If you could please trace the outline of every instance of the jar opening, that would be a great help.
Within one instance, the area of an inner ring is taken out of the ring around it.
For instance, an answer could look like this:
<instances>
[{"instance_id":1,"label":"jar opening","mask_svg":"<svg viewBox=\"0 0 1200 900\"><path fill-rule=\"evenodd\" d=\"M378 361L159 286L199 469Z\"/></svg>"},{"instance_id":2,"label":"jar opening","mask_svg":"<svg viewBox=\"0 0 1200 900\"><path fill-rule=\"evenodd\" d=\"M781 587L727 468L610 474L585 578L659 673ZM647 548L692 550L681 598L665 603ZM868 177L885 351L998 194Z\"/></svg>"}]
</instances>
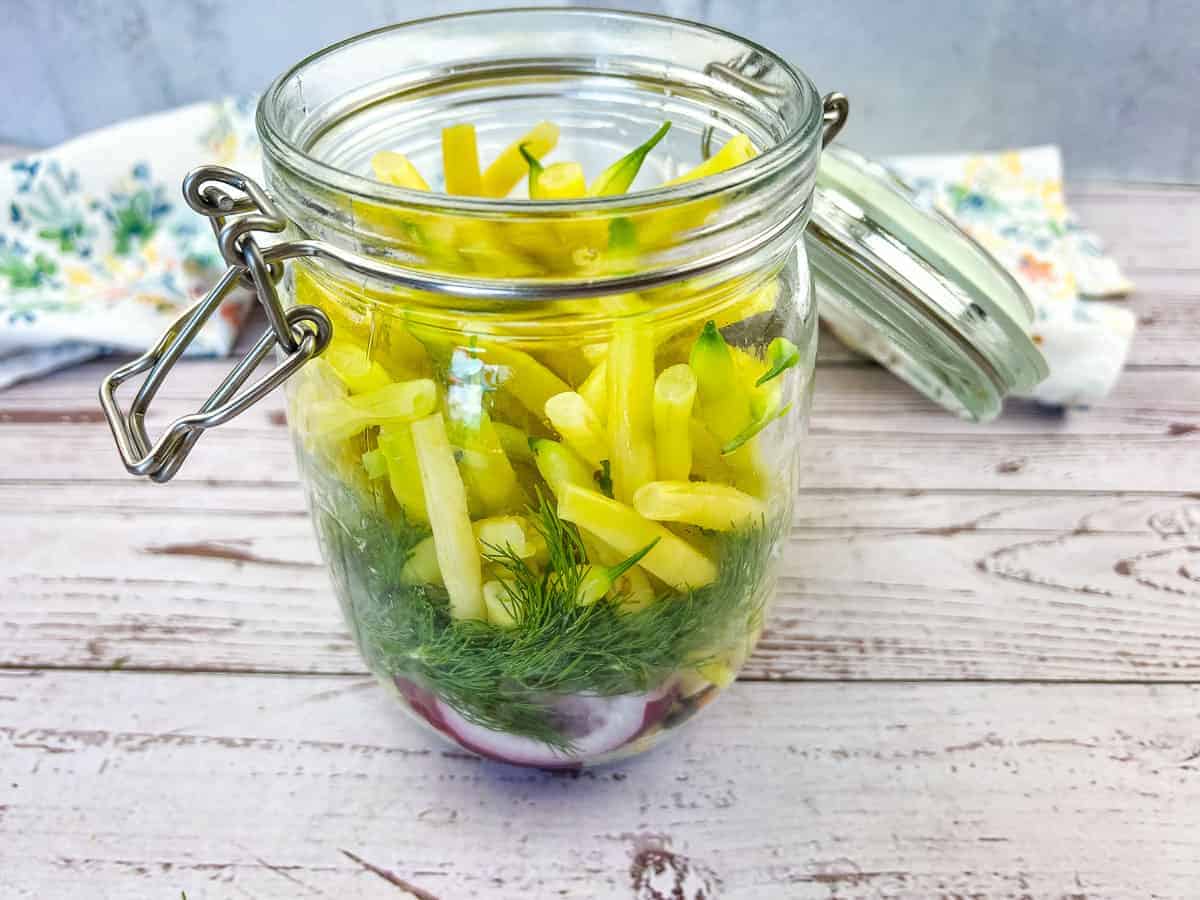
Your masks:
<instances>
[{"instance_id":1,"label":"jar opening","mask_svg":"<svg viewBox=\"0 0 1200 900\"><path fill-rule=\"evenodd\" d=\"M269 162L318 188L383 203L481 216L560 215L567 209L601 215L638 206L678 203L747 187L793 167L814 168L821 124L821 101L814 86L802 73L764 47L715 28L647 14L573 8L500 10L458 14L403 23L350 38L313 54L276 79L260 101L256 122ZM659 157L667 169L700 161L704 131L711 129L714 147L741 130L763 151L755 159L718 175L669 187L655 187L652 171L625 196L577 200L519 201L423 193L379 182L368 176L370 158L379 149L398 149L417 162L437 156L436 132L455 121L477 120L482 150L506 143L523 128L550 117L566 117L562 127L578 139L571 150L583 156L632 145L630 137L669 119L674 125ZM721 74L721 66L742 76L732 79Z\"/></svg>"}]
</instances>

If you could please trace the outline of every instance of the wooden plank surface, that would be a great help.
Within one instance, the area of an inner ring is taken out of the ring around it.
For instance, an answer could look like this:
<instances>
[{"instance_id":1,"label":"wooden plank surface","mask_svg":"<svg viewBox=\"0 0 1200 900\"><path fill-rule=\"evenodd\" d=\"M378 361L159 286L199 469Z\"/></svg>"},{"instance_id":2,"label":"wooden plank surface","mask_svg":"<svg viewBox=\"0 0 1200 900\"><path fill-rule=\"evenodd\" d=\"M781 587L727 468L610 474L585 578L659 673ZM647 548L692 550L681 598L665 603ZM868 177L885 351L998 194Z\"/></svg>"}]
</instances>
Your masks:
<instances>
[{"instance_id":1,"label":"wooden plank surface","mask_svg":"<svg viewBox=\"0 0 1200 900\"><path fill-rule=\"evenodd\" d=\"M278 400L207 436L177 481L166 487L134 482L120 468L94 398L100 363L0 394L0 897L354 897L885 898L1187 898L1200 882L1200 790L1196 777L1200 728L1200 190L1092 185L1069 192L1082 219L1105 237L1140 289L1127 303L1141 321L1127 371L1113 396L1090 411L1059 415L1014 402L1001 420L983 429L953 420L887 375L825 340L799 501L774 617L742 683L679 741L641 760L575 778L486 765L437 743L403 720L363 670L339 620L303 506ZM228 366L214 360L183 365L161 394L159 421L195 407Z\"/></svg>"},{"instance_id":2,"label":"wooden plank surface","mask_svg":"<svg viewBox=\"0 0 1200 900\"><path fill-rule=\"evenodd\" d=\"M898 678L1191 680L1200 674L1200 497L1180 494L841 492L803 491L769 628L745 675L754 679ZM8 602L1 615L0 662L7 665L348 673L364 671L333 602L298 489L285 485L211 485L183 482L167 488L121 481L113 486L0 484L0 533L25 532L25 552L10 561L0 578Z\"/></svg>"},{"instance_id":3,"label":"wooden plank surface","mask_svg":"<svg viewBox=\"0 0 1200 900\"><path fill-rule=\"evenodd\" d=\"M592 773L551 776L481 762L440 743L394 715L382 690L358 678L100 673L11 672L0 677L0 819L7 897L179 898L370 898L721 897L811 900L875 897L1185 898L1200 880L1199 690L1196 686L876 685L738 685L699 726L647 757Z\"/></svg>"}]
</instances>

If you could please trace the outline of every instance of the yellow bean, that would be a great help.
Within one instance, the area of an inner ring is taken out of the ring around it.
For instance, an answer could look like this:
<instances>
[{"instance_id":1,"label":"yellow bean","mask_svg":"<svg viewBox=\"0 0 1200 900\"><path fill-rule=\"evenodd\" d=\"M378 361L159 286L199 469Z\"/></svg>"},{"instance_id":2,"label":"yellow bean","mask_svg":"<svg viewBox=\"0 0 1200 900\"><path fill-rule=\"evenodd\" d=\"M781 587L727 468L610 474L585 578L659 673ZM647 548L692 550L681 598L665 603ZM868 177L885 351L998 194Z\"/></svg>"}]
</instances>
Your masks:
<instances>
[{"instance_id":1,"label":"yellow bean","mask_svg":"<svg viewBox=\"0 0 1200 900\"><path fill-rule=\"evenodd\" d=\"M602 461L609 458L608 442L601 423L584 398L576 392L563 392L549 399L545 407L546 416L568 445L595 467L599 467Z\"/></svg>"},{"instance_id":2,"label":"yellow bean","mask_svg":"<svg viewBox=\"0 0 1200 900\"><path fill-rule=\"evenodd\" d=\"M652 328L643 322L620 320L616 325L610 348L607 371L608 414L606 423L611 443L611 465L614 497L624 502L630 502L637 488L655 478L654 461L653 393L654 389L654 337Z\"/></svg>"},{"instance_id":3,"label":"yellow bean","mask_svg":"<svg viewBox=\"0 0 1200 900\"><path fill-rule=\"evenodd\" d=\"M697 387L695 375L687 364L678 364L662 371L655 382L654 397L654 411L656 466L656 478L669 481L687 481L691 473L692 457L690 423Z\"/></svg>"},{"instance_id":4,"label":"yellow bean","mask_svg":"<svg viewBox=\"0 0 1200 900\"><path fill-rule=\"evenodd\" d=\"M540 159L547 154L556 146L559 136L559 127L549 122L540 122L527 133L506 147L487 168L480 178L482 196L497 198L506 197L527 173L528 166L521 152L522 145L533 158Z\"/></svg>"},{"instance_id":5,"label":"yellow bean","mask_svg":"<svg viewBox=\"0 0 1200 900\"><path fill-rule=\"evenodd\" d=\"M483 193L479 164L475 127L467 122L442 129L443 168L446 193L452 195L479 196Z\"/></svg>"},{"instance_id":6,"label":"yellow bean","mask_svg":"<svg viewBox=\"0 0 1200 900\"><path fill-rule=\"evenodd\" d=\"M468 511L466 493L445 428L441 414L436 413L412 424L412 433L438 562L449 596L451 615L457 619L486 619L482 591L482 564Z\"/></svg>"},{"instance_id":7,"label":"yellow bean","mask_svg":"<svg viewBox=\"0 0 1200 900\"><path fill-rule=\"evenodd\" d=\"M691 524L713 531L728 531L762 522L767 508L760 500L726 484L716 483L673 481L655 481L643 485L634 496L635 511L647 519Z\"/></svg>"}]
</instances>

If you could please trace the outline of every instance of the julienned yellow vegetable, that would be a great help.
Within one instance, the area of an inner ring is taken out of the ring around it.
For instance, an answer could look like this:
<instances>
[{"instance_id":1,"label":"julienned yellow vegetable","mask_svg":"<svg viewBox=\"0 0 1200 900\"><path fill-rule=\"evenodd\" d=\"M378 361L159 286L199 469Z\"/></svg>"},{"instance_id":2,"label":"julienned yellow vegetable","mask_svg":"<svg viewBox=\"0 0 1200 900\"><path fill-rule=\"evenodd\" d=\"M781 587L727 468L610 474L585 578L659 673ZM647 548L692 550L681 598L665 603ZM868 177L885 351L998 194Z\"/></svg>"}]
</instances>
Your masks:
<instances>
[{"instance_id":1,"label":"julienned yellow vegetable","mask_svg":"<svg viewBox=\"0 0 1200 900\"><path fill-rule=\"evenodd\" d=\"M446 193L453 195L478 196L482 195L482 182L479 164L475 127L470 124L458 124L442 130L443 169Z\"/></svg>"},{"instance_id":2,"label":"julienned yellow vegetable","mask_svg":"<svg viewBox=\"0 0 1200 900\"><path fill-rule=\"evenodd\" d=\"M559 136L559 128L550 122L541 122L532 128L529 132L512 143L502 151L483 173L481 179L481 191L483 196L497 198L506 197L525 176L527 171L527 164L521 152L522 148L531 156L539 160L556 147Z\"/></svg>"},{"instance_id":3,"label":"julienned yellow vegetable","mask_svg":"<svg viewBox=\"0 0 1200 900\"><path fill-rule=\"evenodd\" d=\"M654 416L657 478L668 481L687 481L692 469L692 456L690 424L697 387L695 375L687 364L679 364L663 370L655 381L654 396Z\"/></svg>"},{"instance_id":4,"label":"julienned yellow vegetable","mask_svg":"<svg viewBox=\"0 0 1200 900\"><path fill-rule=\"evenodd\" d=\"M386 387L393 380L385 369L377 362L371 359L363 349L348 340L331 344L323 355L325 361L349 390L352 394L360 394Z\"/></svg>"},{"instance_id":5,"label":"julienned yellow vegetable","mask_svg":"<svg viewBox=\"0 0 1200 900\"><path fill-rule=\"evenodd\" d=\"M469 507L481 515L495 515L523 504L524 498L511 463L505 453L489 416L481 412L474 422L452 422L448 431L458 452L458 461L468 492Z\"/></svg>"},{"instance_id":6,"label":"julienned yellow vegetable","mask_svg":"<svg viewBox=\"0 0 1200 900\"><path fill-rule=\"evenodd\" d=\"M436 413L412 424L412 434L439 567L448 593L452 617L459 619L486 619L482 591L482 563L468 510L466 493L445 428L441 413Z\"/></svg>"},{"instance_id":7,"label":"julienned yellow vegetable","mask_svg":"<svg viewBox=\"0 0 1200 900\"><path fill-rule=\"evenodd\" d=\"M722 172L742 164L757 156L757 150L746 135L738 133L731 137L718 152L687 172L667 182L666 185L673 185L695 180Z\"/></svg>"},{"instance_id":8,"label":"julienned yellow vegetable","mask_svg":"<svg viewBox=\"0 0 1200 900\"><path fill-rule=\"evenodd\" d=\"M653 404L655 351L653 330L640 322L624 319L616 322L610 348L607 369L608 414L606 423L611 447L610 458L614 497L624 502L630 502L637 488L655 478Z\"/></svg>"},{"instance_id":9,"label":"julienned yellow vegetable","mask_svg":"<svg viewBox=\"0 0 1200 900\"><path fill-rule=\"evenodd\" d=\"M701 587L716 580L717 570L713 561L658 523L647 520L630 507L600 493L570 484L565 484L559 497L558 514L561 518L591 532L619 553L629 557L653 542L658 541L641 561L640 566L679 592Z\"/></svg>"},{"instance_id":10,"label":"julienned yellow vegetable","mask_svg":"<svg viewBox=\"0 0 1200 900\"><path fill-rule=\"evenodd\" d=\"M601 360L591 371L580 385L578 392L582 396L589 407L603 423L606 422L608 409L607 390L607 360Z\"/></svg>"},{"instance_id":11,"label":"julienned yellow vegetable","mask_svg":"<svg viewBox=\"0 0 1200 900\"><path fill-rule=\"evenodd\" d=\"M571 390L570 386L546 366L525 352L494 343L490 343L481 349L481 357L487 365L496 367L497 380L501 389L511 394L527 409L539 418L543 416L546 403L553 396Z\"/></svg>"},{"instance_id":12,"label":"julienned yellow vegetable","mask_svg":"<svg viewBox=\"0 0 1200 900\"><path fill-rule=\"evenodd\" d=\"M645 484L635 493L633 505L636 511L647 519L691 524L714 531L728 531L762 524L766 513L765 504L758 499L727 484L678 481L658 481Z\"/></svg>"},{"instance_id":13,"label":"julienned yellow vegetable","mask_svg":"<svg viewBox=\"0 0 1200 900\"><path fill-rule=\"evenodd\" d=\"M545 407L545 413L550 423L570 447L595 467L601 467L602 461L610 458L608 441L600 420L580 394L568 391L556 395L548 400Z\"/></svg>"}]
</instances>

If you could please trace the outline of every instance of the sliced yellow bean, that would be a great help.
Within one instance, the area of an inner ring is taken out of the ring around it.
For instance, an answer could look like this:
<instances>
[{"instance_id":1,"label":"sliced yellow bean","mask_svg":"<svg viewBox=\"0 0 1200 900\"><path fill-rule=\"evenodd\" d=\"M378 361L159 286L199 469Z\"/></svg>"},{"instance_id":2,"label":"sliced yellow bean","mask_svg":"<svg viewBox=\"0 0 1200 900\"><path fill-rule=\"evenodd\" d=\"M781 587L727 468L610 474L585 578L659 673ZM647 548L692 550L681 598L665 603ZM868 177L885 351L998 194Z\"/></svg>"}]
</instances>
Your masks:
<instances>
[{"instance_id":1,"label":"sliced yellow bean","mask_svg":"<svg viewBox=\"0 0 1200 900\"><path fill-rule=\"evenodd\" d=\"M621 609L625 612L633 612L644 608L654 601L656 595L653 586L639 564L631 568L619 577L614 584L612 591L621 598ZM617 566L622 560L622 556L593 534L585 529L580 529L582 539L590 561L597 562L607 567Z\"/></svg>"},{"instance_id":2,"label":"sliced yellow bean","mask_svg":"<svg viewBox=\"0 0 1200 900\"><path fill-rule=\"evenodd\" d=\"M530 539L533 528L520 516L507 516L480 519L472 523L472 531L477 542L477 552L482 558L494 553L497 548L507 548L523 559L534 558L540 548ZM416 544L401 573L401 579L407 583L427 583L442 586L444 582L436 551L435 538L429 537Z\"/></svg>"},{"instance_id":3,"label":"sliced yellow bean","mask_svg":"<svg viewBox=\"0 0 1200 900\"><path fill-rule=\"evenodd\" d=\"M656 477L665 481L687 481L691 473L692 457L690 425L697 386L695 375L687 364L679 364L663 370L655 381L654 410L656 464Z\"/></svg>"},{"instance_id":4,"label":"sliced yellow bean","mask_svg":"<svg viewBox=\"0 0 1200 900\"><path fill-rule=\"evenodd\" d=\"M480 411L476 424L452 423L451 435L460 452L458 459L461 472L468 489L469 498L477 502L471 506L483 515L495 515L523 504L524 499L512 465L504 451L499 437L488 415Z\"/></svg>"},{"instance_id":5,"label":"sliced yellow bean","mask_svg":"<svg viewBox=\"0 0 1200 900\"><path fill-rule=\"evenodd\" d=\"M663 186L673 185L695 180L717 174L742 164L758 155L757 151L746 135L739 133L731 137L717 153L687 172L669 181L665 182Z\"/></svg>"},{"instance_id":6,"label":"sliced yellow bean","mask_svg":"<svg viewBox=\"0 0 1200 900\"><path fill-rule=\"evenodd\" d=\"M483 597L488 621L499 628L510 629L516 627L517 621L514 615L512 593L505 583L499 580L490 580L483 585Z\"/></svg>"},{"instance_id":7,"label":"sliced yellow bean","mask_svg":"<svg viewBox=\"0 0 1200 900\"><path fill-rule=\"evenodd\" d=\"M381 389L393 381L388 373L378 362L371 359L365 350L349 340L335 341L326 350L322 357L338 377L354 395Z\"/></svg>"},{"instance_id":8,"label":"sliced yellow bean","mask_svg":"<svg viewBox=\"0 0 1200 900\"><path fill-rule=\"evenodd\" d=\"M444 128L442 132L442 144L443 166L446 193L451 195L480 196L482 192L482 183L479 164L475 126L465 123Z\"/></svg>"},{"instance_id":9,"label":"sliced yellow bean","mask_svg":"<svg viewBox=\"0 0 1200 900\"><path fill-rule=\"evenodd\" d=\"M417 169L405 155L395 151L380 151L372 157L371 164L374 175L377 180L412 190L428 191L430 187Z\"/></svg>"},{"instance_id":10,"label":"sliced yellow bean","mask_svg":"<svg viewBox=\"0 0 1200 900\"><path fill-rule=\"evenodd\" d=\"M431 414L436 404L437 395L435 383L428 379L417 379L409 381L390 383L376 390L343 399L328 399L314 404L309 408L307 418L308 426L316 437L332 441L340 441L354 436L371 426L413 420Z\"/></svg>"},{"instance_id":11,"label":"sliced yellow bean","mask_svg":"<svg viewBox=\"0 0 1200 900\"><path fill-rule=\"evenodd\" d=\"M555 395L570 390L570 386L551 370L528 354L510 347L489 344L479 353L486 363L500 367L498 374L501 388L516 397L520 403L540 419L544 414L546 402Z\"/></svg>"},{"instance_id":12,"label":"sliced yellow bean","mask_svg":"<svg viewBox=\"0 0 1200 900\"><path fill-rule=\"evenodd\" d=\"M482 591L482 564L468 511L466 493L445 428L441 414L435 414L413 423L412 432L438 562L449 597L451 614L456 619L486 619Z\"/></svg>"},{"instance_id":13,"label":"sliced yellow bean","mask_svg":"<svg viewBox=\"0 0 1200 900\"><path fill-rule=\"evenodd\" d=\"M540 159L547 154L556 146L559 136L559 127L549 122L541 122L534 126L529 132L506 147L487 168L481 176L481 192L484 197L505 198L527 173L528 166L521 152L522 145L533 158Z\"/></svg>"},{"instance_id":14,"label":"sliced yellow bean","mask_svg":"<svg viewBox=\"0 0 1200 900\"><path fill-rule=\"evenodd\" d=\"M654 541L659 541L641 561L642 567L678 591L701 587L714 581L717 576L717 568L709 558L658 523L647 520L629 506L606 497L598 492L568 484L564 486L558 502L558 513L561 518L589 531L625 557L633 555Z\"/></svg>"},{"instance_id":15,"label":"sliced yellow bean","mask_svg":"<svg viewBox=\"0 0 1200 900\"><path fill-rule=\"evenodd\" d=\"M572 199L585 197L587 190L583 167L577 162L559 162L546 167L540 174L537 180L536 189L531 195L533 199Z\"/></svg>"},{"instance_id":16,"label":"sliced yellow bean","mask_svg":"<svg viewBox=\"0 0 1200 900\"><path fill-rule=\"evenodd\" d=\"M603 424L607 418L608 403L607 380L607 361L602 358L580 385L579 393Z\"/></svg>"},{"instance_id":17,"label":"sliced yellow bean","mask_svg":"<svg viewBox=\"0 0 1200 900\"><path fill-rule=\"evenodd\" d=\"M500 421L493 421L493 425L503 451L510 460L524 462L533 462L533 454L529 444L529 437L528 433L519 428Z\"/></svg>"},{"instance_id":18,"label":"sliced yellow bean","mask_svg":"<svg viewBox=\"0 0 1200 900\"><path fill-rule=\"evenodd\" d=\"M548 439L536 439L531 444L536 467L556 498L561 497L566 485L573 485L590 490L595 487L593 471L584 460L569 448L559 442Z\"/></svg>"},{"instance_id":19,"label":"sliced yellow bean","mask_svg":"<svg viewBox=\"0 0 1200 900\"><path fill-rule=\"evenodd\" d=\"M654 377L654 332L646 323L625 320L617 322L610 348L607 369L608 412L606 424L611 444L611 465L614 497L624 502L630 502L637 487L655 479L653 405Z\"/></svg>"},{"instance_id":20,"label":"sliced yellow bean","mask_svg":"<svg viewBox=\"0 0 1200 900\"><path fill-rule=\"evenodd\" d=\"M410 424L406 422L381 426L378 438L378 446L386 461L390 487L407 518L416 523L427 523L429 520Z\"/></svg>"},{"instance_id":21,"label":"sliced yellow bean","mask_svg":"<svg viewBox=\"0 0 1200 900\"><path fill-rule=\"evenodd\" d=\"M739 433L751 420L750 400L747 389L739 372L731 349L713 323L709 321L692 347L689 364L696 377L701 417L710 431L724 443Z\"/></svg>"},{"instance_id":22,"label":"sliced yellow bean","mask_svg":"<svg viewBox=\"0 0 1200 900\"><path fill-rule=\"evenodd\" d=\"M647 519L691 524L714 531L727 531L760 523L766 512L765 506L760 500L726 484L678 481L658 481L645 484L635 494L633 505L636 511Z\"/></svg>"},{"instance_id":23,"label":"sliced yellow bean","mask_svg":"<svg viewBox=\"0 0 1200 900\"><path fill-rule=\"evenodd\" d=\"M608 442L601 422L582 396L574 392L563 392L549 399L546 404L545 413L551 424L562 437L565 443L596 468L600 467L602 461L609 458Z\"/></svg>"},{"instance_id":24,"label":"sliced yellow bean","mask_svg":"<svg viewBox=\"0 0 1200 900\"><path fill-rule=\"evenodd\" d=\"M692 455L692 472L710 482L729 482L733 480L734 474L727 461L721 456L720 443L701 421L693 417L689 424L689 433Z\"/></svg>"}]
</instances>

